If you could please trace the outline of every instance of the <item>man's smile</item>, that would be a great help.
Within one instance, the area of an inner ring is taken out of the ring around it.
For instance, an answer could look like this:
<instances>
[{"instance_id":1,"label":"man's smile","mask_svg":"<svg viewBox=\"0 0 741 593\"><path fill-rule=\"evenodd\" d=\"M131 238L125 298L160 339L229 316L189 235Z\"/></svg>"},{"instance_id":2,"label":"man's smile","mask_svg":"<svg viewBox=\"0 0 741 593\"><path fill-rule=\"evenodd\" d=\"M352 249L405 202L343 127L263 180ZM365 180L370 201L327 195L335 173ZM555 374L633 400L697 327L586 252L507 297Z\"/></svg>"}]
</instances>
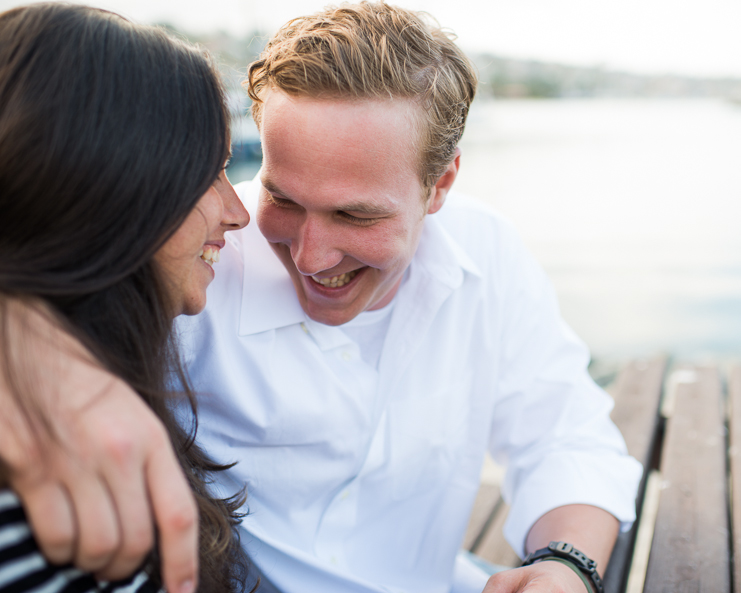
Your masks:
<instances>
[{"instance_id":1,"label":"man's smile","mask_svg":"<svg viewBox=\"0 0 741 593\"><path fill-rule=\"evenodd\" d=\"M358 274L359 270L355 270L335 276L322 278L315 276L311 276L311 279L316 283L325 287L338 288L347 284Z\"/></svg>"}]
</instances>

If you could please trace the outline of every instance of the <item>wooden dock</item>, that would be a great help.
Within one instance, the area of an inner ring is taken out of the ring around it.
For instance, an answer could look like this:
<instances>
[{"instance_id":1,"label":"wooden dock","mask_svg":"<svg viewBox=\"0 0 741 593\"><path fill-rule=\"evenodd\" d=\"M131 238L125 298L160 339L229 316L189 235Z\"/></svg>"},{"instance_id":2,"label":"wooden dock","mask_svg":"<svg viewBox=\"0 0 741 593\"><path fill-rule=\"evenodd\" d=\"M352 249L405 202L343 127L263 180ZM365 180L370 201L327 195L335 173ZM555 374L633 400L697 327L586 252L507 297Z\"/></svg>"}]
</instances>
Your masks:
<instances>
[{"instance_id":1,"label":"wooden dock","mask_svg":"<svg viewBox=\"0 0 741 593\"><path fill-rule=\"evenodd\" d=\"M631 530L620 536L604 576L606 593L741 592L741 365L724 372L716 366L668 364L664 356L651 359L631 361L622 368L608 390L616 400L612 418L625 436L629 452L644 464L644 474L637 503L638 520ZM492 563L507 566L519 566L519 559L501 535L508 509L495 482L483 479L464 543L466 549Z\"/></svg>"}]
</instances>

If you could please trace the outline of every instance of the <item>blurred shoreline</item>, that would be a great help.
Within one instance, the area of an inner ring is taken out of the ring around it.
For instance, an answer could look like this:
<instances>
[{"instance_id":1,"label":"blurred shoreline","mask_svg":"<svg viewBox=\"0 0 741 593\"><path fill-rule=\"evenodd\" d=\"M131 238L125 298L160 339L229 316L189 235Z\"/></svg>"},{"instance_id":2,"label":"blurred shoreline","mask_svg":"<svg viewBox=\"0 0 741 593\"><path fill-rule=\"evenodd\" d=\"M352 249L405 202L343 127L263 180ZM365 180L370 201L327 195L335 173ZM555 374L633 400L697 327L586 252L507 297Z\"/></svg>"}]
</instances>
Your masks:
<instances>
[{"instance_id":1,"label":"blurred shoreline","mask_svg":"<svg viewBox=\"0 0 741 593\"><path fill-rule=\"evenodd\" d=\"M741 213L741 109L721 99L638 99L476 100L462 142L462 165L455 189L484 201L512 221L555 285L564 318L587 343L596 359L616 360L661 352L688 360L741 358L741 233L737 232ZM234 183L253 177L260 164L256 162L229 173Z\"/></svg>"}]
</instances>

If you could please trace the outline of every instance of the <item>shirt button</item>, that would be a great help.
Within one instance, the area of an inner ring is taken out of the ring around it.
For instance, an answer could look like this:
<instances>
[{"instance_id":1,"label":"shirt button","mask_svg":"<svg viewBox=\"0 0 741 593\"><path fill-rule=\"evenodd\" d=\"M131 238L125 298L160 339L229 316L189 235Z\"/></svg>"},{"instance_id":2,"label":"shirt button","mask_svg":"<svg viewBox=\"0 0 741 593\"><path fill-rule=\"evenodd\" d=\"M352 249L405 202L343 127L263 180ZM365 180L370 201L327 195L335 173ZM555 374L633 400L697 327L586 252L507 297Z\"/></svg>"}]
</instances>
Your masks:
<instances>
[{"instance_id":1,"label":"shirt button","mask_svg":"<svg viewBox=\"0 0 741 593\"><path fill-rule=\"evenodd\" d=\"M348 351L344 351L342 354L342 356L343 360L349 362L352 358L352 356L350 352Z\"/></svg>"},{"instance_id":2,"label":"shirt button","mask_svg":"<svg viewBox=\"0 0 741 593\"><path fill-rule=\"evenodd\" d=\"M347 490L342 493L341 498L343 500L347 499L350 495L349 490L348 492Z\"/></svg>"},{"instance_id":3,"label":"shirt button","mask_svg":"<svg viewBox=\"0 0 741 593\"><path fill-rule=\"evenodd\" d=\"M334 565L335 565L339 562L338 561L335 555L330 558L330 562Z\"/></svg>"},{"instance_id":4,"label":"shirt button","mask_svg":"<svg viewBox=\"0 0 741 593\"><path fill-rule=\"evenodd\" d=\"M303 333L309 334L309 331L304 322L301 322L300 325L301 329L305 332Z\"/></svg>"}]
</instances>

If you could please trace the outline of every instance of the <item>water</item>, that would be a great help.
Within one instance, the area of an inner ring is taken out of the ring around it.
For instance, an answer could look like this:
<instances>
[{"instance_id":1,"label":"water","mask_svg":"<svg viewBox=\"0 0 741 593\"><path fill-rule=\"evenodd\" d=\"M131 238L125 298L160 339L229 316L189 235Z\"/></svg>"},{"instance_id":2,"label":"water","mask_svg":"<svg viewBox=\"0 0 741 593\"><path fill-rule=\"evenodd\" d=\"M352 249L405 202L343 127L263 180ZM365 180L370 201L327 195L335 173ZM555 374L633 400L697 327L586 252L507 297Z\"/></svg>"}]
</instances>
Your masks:
<instances>
[{"instance_id":1,"label":"water","mask_svg":"<svg viewBox=\"0 0 741 593\"><path fill-rule=\"evenodd\" d=\"M475 106L462 146L464 158L456 188L483 198L514 221L526 242L549 273L558 292L564 316L598 356L621 356L662 351L685 357L732 356L741 352L741 237L738 231L741 207L741 108L721 101L697 100L500 101Z\"/></svg>"},{"instance_id":2,"label":"water","mask_svg":"<svg viewBox=\"0 0 741 593\"><path fill-rule=\"evenodd\" d=\"M738 230L741 213L741 107L715 100L582 100L526 101L475 103L461 147L464 155L456 189L485 200L515 223L527 244L554 281L565 319L585 339L597 357L626 357L663 351L685 358L741 356L741 235Z\"/></svg>"}]
</instances>

